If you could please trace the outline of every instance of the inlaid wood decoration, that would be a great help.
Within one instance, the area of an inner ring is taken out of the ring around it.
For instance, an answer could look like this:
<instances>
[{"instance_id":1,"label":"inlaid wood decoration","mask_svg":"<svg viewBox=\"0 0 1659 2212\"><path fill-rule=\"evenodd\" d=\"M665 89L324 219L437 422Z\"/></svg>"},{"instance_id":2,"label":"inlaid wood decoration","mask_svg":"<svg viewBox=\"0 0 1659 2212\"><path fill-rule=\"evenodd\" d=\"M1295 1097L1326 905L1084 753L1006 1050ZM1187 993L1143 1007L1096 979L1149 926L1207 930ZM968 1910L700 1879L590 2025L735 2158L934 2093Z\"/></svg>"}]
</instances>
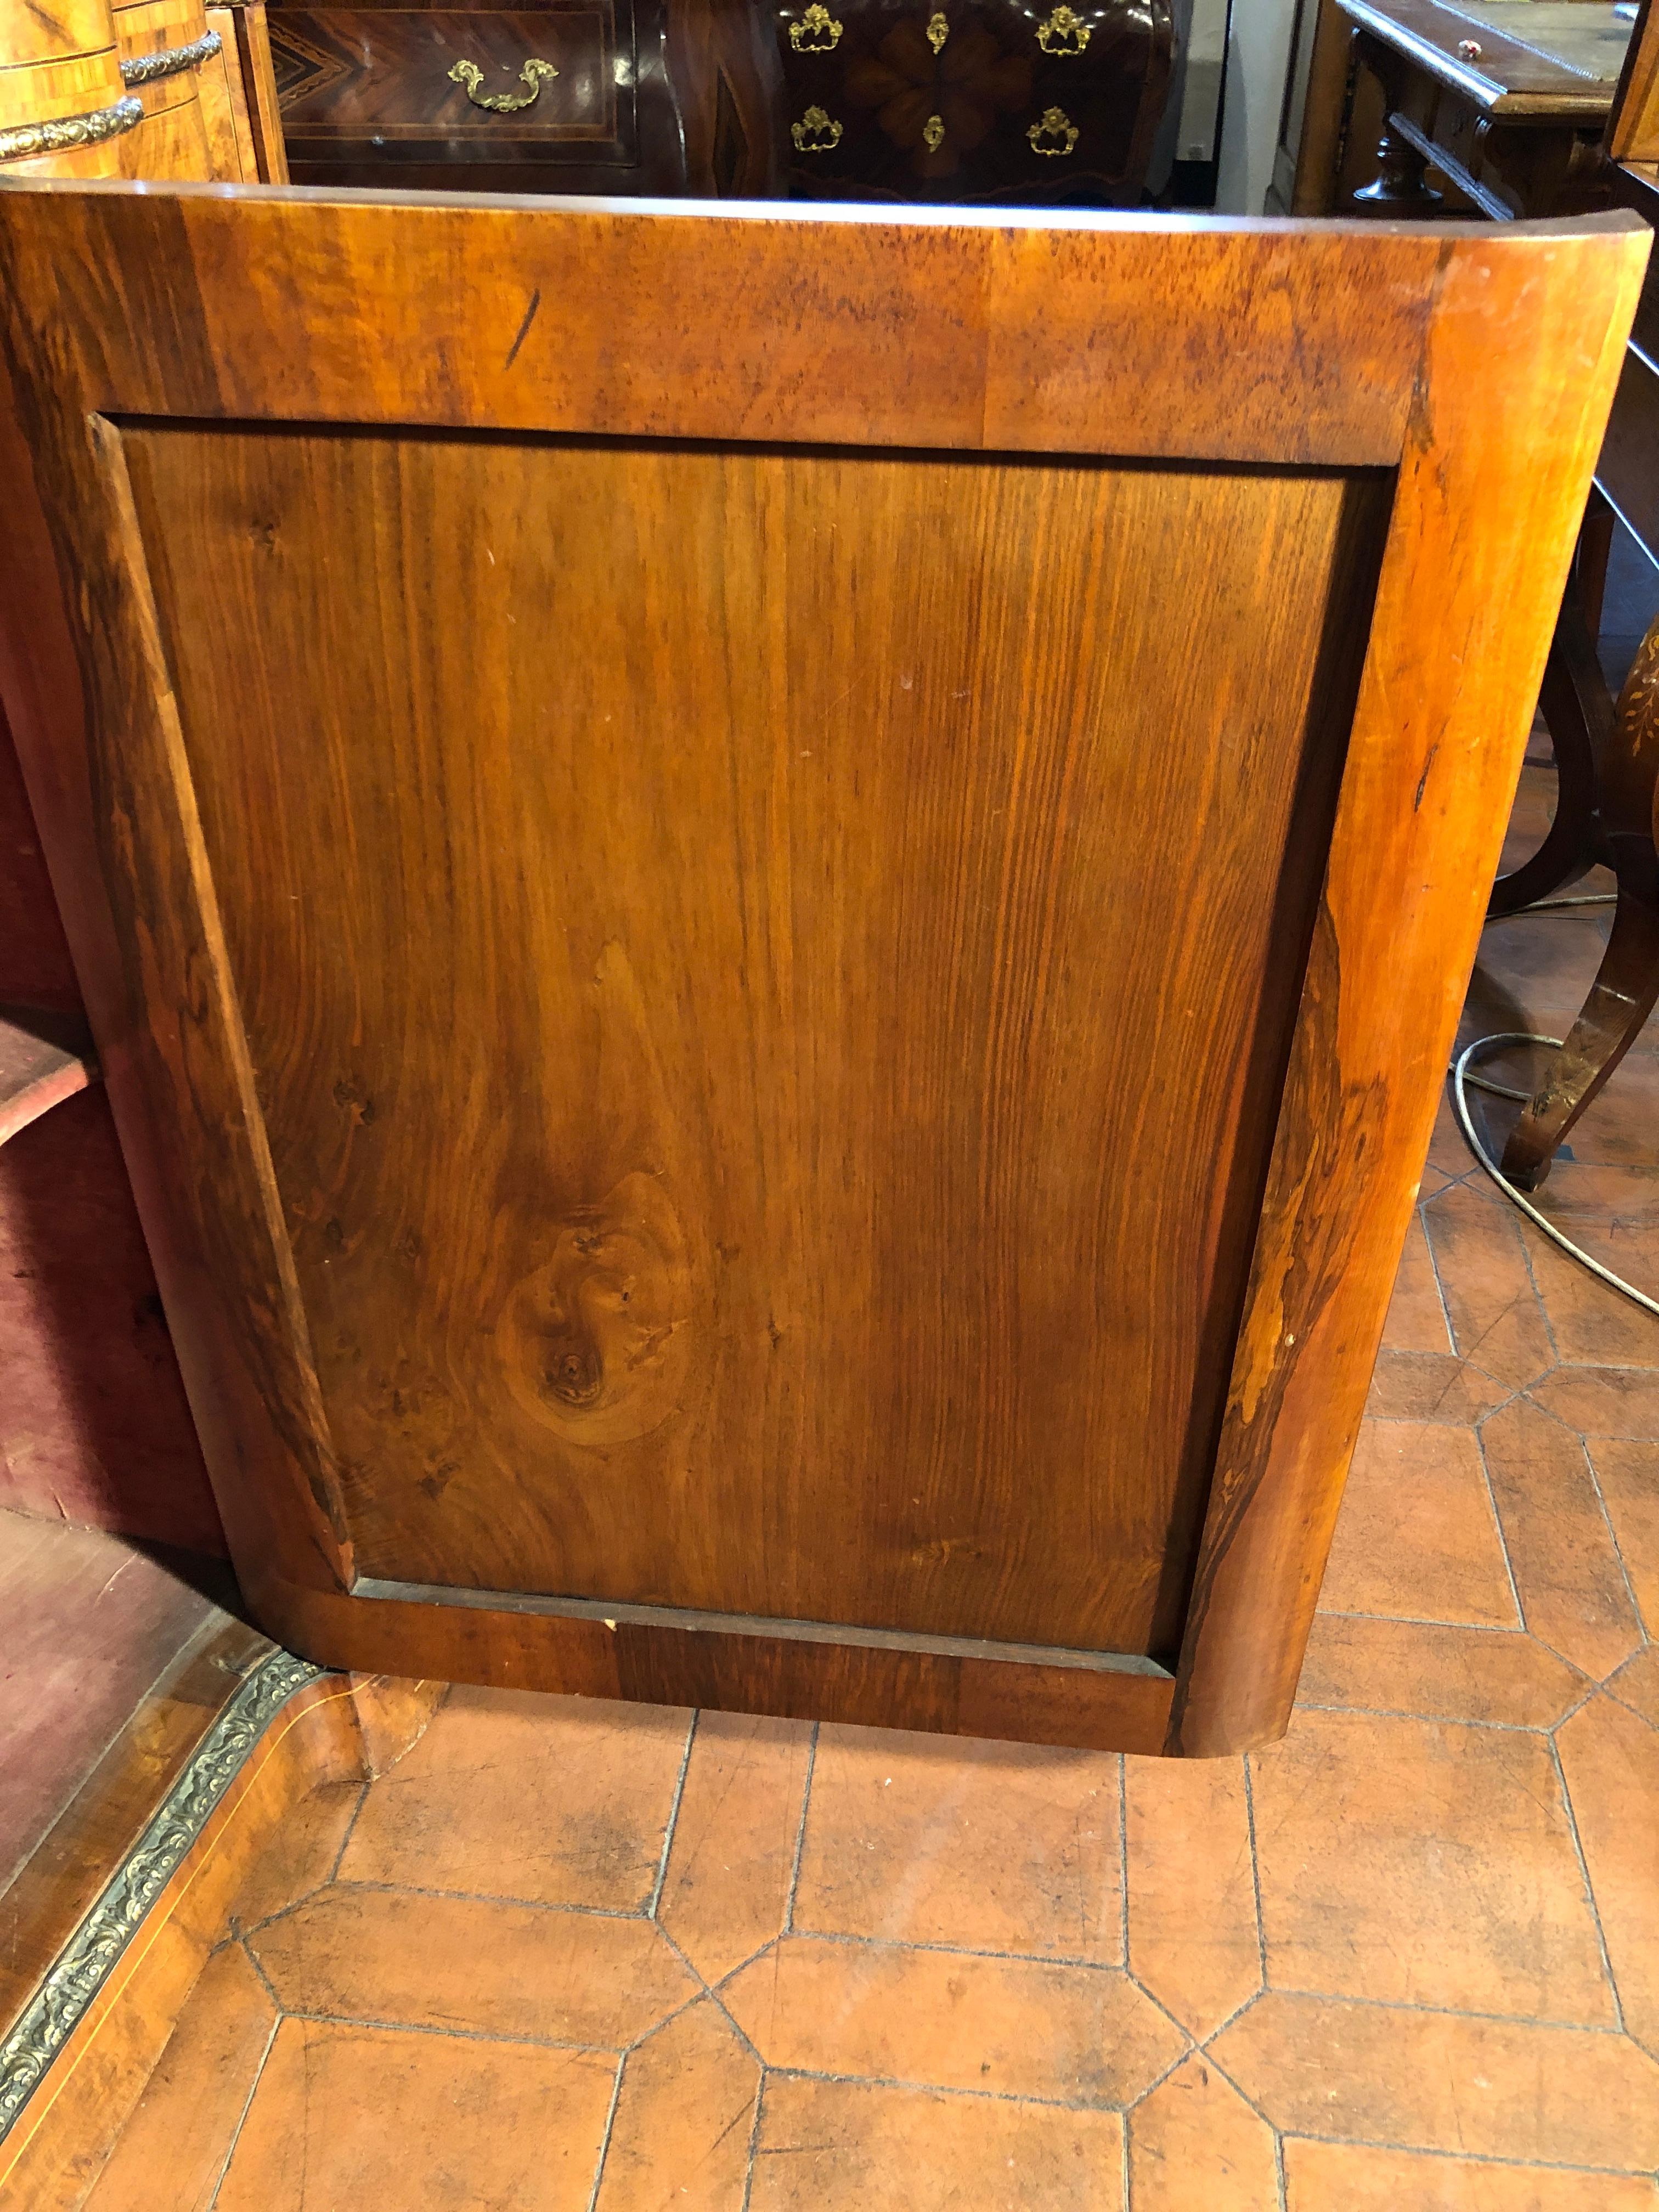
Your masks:
<instances>
[{"instance_id":1,"label":"inlaid wood decoration","mask_svg":"<svg viewBox=\"0 0 1659 2212\"><path fill-rule=\"evenodd\" d=\"M796 197L1133 204L1139 198L1170 85L1174 33L1169 0L1086 0L1080 9L1036 0L954 0L938 7L912 0L854 0L831 9L822 0L776 0L775 18L792 128L783 179Z\"/></svg>"},{"instance_id":2,"label":"inlaid wood decoration","mask_svg":"<svg viewBox=\"0 0 1659 2212\"><path fill-rule=\"evenodd\" d=\"M1220 1752L1283 1729L1553 617L1649 241L1625 218L1504 234L706 211L42 186L0 193L0 286L36 474L5 558L58 563L65 686L16 725L236 1565L262 1626L326 1664L1144 1750Z\"/></svg>"}]
</instances>

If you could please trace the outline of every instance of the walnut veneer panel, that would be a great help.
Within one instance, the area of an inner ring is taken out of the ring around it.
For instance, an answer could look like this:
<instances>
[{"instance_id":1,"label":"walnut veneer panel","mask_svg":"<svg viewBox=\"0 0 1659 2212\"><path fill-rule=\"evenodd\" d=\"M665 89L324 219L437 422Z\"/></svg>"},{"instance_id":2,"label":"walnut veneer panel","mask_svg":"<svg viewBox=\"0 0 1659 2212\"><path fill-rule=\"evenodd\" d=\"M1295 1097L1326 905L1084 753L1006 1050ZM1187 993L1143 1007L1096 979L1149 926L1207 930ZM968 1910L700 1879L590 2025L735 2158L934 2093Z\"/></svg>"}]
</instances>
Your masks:
<instances>
[{"instance_id":1,"label":"walnut veneer panel","mask_svg":"<svg viewBox=\"0 0 1659 2212\"><path fill-rule=\"evenodd\" d=\"M185 734L361 1570L371 1576L1146 1653L1174 1645L1365 619L1387 491L1377 480L907 459L133 428L125 441L179 689Z\"/></svg>"}]
</instances>

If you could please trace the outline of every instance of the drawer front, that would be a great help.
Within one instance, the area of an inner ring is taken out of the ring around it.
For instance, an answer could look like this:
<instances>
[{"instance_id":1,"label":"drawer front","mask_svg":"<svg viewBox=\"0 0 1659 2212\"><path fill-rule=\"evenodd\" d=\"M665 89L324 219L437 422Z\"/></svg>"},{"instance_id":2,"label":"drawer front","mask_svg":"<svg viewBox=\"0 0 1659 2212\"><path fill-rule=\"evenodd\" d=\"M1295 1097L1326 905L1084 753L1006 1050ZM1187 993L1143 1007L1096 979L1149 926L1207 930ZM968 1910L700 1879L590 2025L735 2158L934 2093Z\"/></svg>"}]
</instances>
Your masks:
<instances>
[{"instance_id":1,"label":"drawer front","mask_svg":"<svg viewBox=\"0 0 1659 2212\"><path fill-rule=\"evenodd\" d=\"M949 201L1060 199L1127 203L1138 198L1169 88L1171 32L1168 0L1080 0L1075 8L1009 0L873 0L835 6L785 0L774 16L789 108L784 154L790 191L810 197Z\"/></svg>"},{"instance_id":2,"label":"drawer front","mask_svg":"<svg viewBox=\"0 0 1659 2212\"><path fill-rule=\"evenodd\" d=\"M270 9L270 31L283 128L291 167L297 181L413 182L407 170L460 169L457 185L486 181L471 172L542 167L553 173L525 180L530 189L627 189L626 173L640 165L635 9L629 0L565 0L529 10L386 7Z\"/></svg>"}]
</instances>

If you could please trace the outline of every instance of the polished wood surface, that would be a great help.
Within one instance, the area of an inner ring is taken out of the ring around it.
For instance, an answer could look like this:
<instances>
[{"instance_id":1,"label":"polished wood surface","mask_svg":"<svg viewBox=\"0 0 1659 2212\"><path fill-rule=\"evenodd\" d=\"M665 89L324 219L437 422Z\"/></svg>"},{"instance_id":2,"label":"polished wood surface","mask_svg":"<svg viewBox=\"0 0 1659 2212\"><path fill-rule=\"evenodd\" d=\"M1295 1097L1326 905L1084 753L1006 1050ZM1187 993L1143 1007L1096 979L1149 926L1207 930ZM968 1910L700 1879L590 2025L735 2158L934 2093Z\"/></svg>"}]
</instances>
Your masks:
<instances>
[{"instance_id":1,"label":"polished wood surface","mask_svg":"<svg viewBox=\"0 0 1659 2212\"><path fill-rule=\"evenodd\" d=\"M73 927L240 1570L266 1626L337 1663L389 1644L413 1671L1142 1747L1161 1706L1173 1750L1220 1751L1282 1729L1567 559L1647 246L1632 225L1498 234L1249 231L1156 222L912 221L46 190L0 197L13 335L40 494L88 597L62 614L88 707L55 704L23 738L79 907ZM189 344L148 273L164 261L195 282Z\"/></svg>"},{"instance_id":2,"label":"polished wood surface","mask_svg":"<svg viewBox=\"0 0 1659 2212\"><path fill-rule=\"evenodd\" d=\"M1056 9L1050 0L976 0L939 9L911 0L849 0L832 11L797 0L774 0L770 9L784 80L782 157L787 191L797 198L1137 204L1169 92L1174 33L1169 0L1086 0L1078 8Z\"/></svg>"},{"instance_id":3,"label":"polished wood surface","mask_svg":"<svg viewBox=\"0 0 1659 2212\"><path fill-rule=\"evenodd\" d=\"M0 1585L8 1606L8 1672L0 1717L9 1787L0 1828L0 2039L143 1830L251 1666L272 1649L266 1638L227 1615L155 1561L98 1532L0 1515ZM118 1574L111 1595L99 1593Z\"/></svg>"},{"instance_id":4,"label":"polished wood surface","mask_svg":"<svg viewBox=\"0 0 1659 2212\"><path fill-rule=\"evenodd\" d=\"M179 696L197 805L358 1570L365 1575L1137 1652L1175 1650L1287 1029L1387 504L1374 480L696 451L132 429L122 442ZM1015 1548L1005 1541L1013 1469L1046 1500ZM550 699L540 641L583 639ZM339 574L325 604L270 584L278 576ZM433 823L445 823L447 896L429 896ZM1237 607L1250 605L1252 652L1236 667ZM353 741L362 729L404 732L391 754Z\"/></svg>"},{"instance_id":5,"label":"polished wood surface","mask_svg":"<svg viewBox=\"0 0 1659 2212\"><path fill-rule=\"evenodd\" d=\"M112 108L125 96L109 0L0 0L0 132L40 124L81 118ZM119 138L112 137L72 149L47 151L5 161L2 173L9 175L58 175L91 179L120 173Z\"/></svg>"},{"instance_id":6,"label":"polished wood surface","mask_svg":"<svg viewBox=\"0 0 1659 2212\"><path fill-rule=\"evenodd\" d=\"M1173 33L1169 0L1088 0L1077 10L1024 0L965 0L933 9L921 0L856 0L836 11L790 0L560 0L555 6L291 6L283 0L270 16L285 130L296 180L335 183L464 184L469 189L848 199L1133 204L1139 198L1170 86Z\"/></svg>"}]
</instances>

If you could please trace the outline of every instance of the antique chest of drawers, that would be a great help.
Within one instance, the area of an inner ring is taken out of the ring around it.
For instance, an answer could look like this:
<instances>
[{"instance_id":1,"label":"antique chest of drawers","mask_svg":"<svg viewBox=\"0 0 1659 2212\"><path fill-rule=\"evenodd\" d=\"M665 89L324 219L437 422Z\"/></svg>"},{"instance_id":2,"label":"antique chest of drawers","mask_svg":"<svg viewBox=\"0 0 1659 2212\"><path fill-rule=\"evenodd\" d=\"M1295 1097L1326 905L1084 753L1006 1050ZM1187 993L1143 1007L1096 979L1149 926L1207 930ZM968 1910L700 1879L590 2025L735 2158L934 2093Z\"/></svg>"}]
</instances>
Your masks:
<instances>
[{"instance_id":1,"label":"antique chest of drawers","mask_svg":"<svg viewBox=\"0 0 1659 2212\"><path fill-rule=\"evenodd\" d=\"M1124 204L1138 198L1167 92L1171 54L1170 0L845 0L835 9L808 0L549 0L532 7L384 4L270 7L270 33L291 173L296 181L557 191Z\"/></svg>"}]
</instances>

